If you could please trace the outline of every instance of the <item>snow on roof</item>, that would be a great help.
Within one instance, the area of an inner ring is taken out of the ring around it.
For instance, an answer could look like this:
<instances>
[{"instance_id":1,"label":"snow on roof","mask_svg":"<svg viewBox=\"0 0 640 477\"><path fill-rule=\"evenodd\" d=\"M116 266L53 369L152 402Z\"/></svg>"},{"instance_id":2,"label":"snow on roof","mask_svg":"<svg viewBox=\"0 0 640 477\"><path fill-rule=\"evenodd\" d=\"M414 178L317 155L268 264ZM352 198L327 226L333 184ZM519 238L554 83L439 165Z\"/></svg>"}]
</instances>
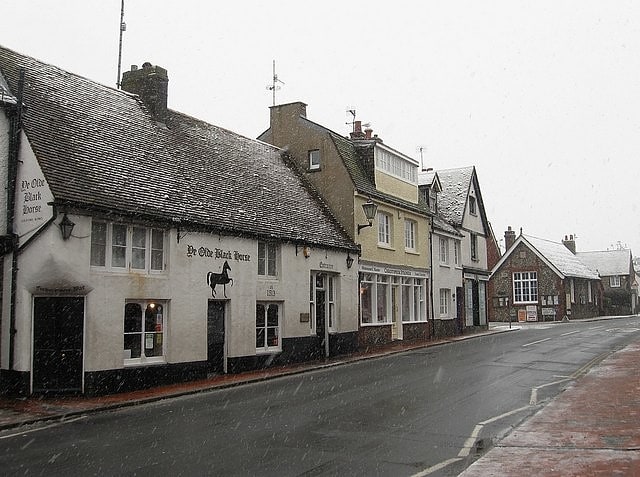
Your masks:
<instances>
[{"instance_id":1,"label":"snow on roof","mask_svg":"<svg viewBox=\"0 0 640 477\"><path fill-rule=\"evenodd\" d=\"M523 239L533 247L559 271L565 276L593 279L599 279L598 273L589 267L577 256L572 253L564 244L534 237L522 235Z\"/></svg>"},{"instance_id":2,"label":"snow on roof","mask_svg":"<svg viewBox=\"0 0 640 477\"><path fill-rule=\"evenodd\" d=\"M601 276L628 275L631 269L631 250L621 250L600 251L580 252L576 255L591 268L598 271Z\"/></svg>"},{"instance_id":3,"label":"snow on roof","mask_svg":"<svg viewBox=\"0 0 640 477\"><path fill-rule=\"evenodd\" d=\"M463 216L470 184L474 169L473 165L462 168L439 170L437 172L442 188L438 198L438 205L439 213L449 222L458 226L462 225Z\"/></svg>"}]
</instances>

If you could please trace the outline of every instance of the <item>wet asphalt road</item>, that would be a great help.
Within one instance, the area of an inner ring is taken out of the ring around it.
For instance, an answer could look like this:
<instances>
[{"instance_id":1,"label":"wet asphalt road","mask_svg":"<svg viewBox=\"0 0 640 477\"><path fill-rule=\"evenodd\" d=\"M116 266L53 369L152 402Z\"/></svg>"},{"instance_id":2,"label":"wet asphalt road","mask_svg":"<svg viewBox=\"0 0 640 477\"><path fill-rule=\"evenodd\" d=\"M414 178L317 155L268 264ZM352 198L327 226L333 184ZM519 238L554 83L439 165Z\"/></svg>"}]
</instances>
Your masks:
<instances>
[{"instance_id":1,"label":"wet asphalt road","mask_svg":"<svg viewBox=\"0 0 640 477\"><path fill-rule=\"evenodd\" d=\"M594 364L608 353L640 337L640 319L634 318L563 324L526 326L522 329L345 365L288 377L82 417L75 420L0 433L0 473L7 475L343 475L457 475L483 451L474 445L479 442L485 448L540 407L586 367Z\"/></svg>"}]
</instances>

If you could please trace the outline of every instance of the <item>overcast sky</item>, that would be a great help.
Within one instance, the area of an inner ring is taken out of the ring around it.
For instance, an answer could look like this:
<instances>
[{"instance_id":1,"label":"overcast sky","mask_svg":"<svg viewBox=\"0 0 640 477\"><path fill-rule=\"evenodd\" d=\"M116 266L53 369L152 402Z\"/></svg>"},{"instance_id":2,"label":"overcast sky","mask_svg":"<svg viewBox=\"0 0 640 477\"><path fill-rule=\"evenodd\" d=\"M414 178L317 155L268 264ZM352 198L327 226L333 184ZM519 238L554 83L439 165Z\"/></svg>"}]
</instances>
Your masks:
<instances>
[{"instance_id":1,"label":"overcast sky","mask_svg":"<svg viewBox=\"0 0 640 477\"><path fill-rule=\"evenodd\" d=\"M566 234L576 234L578 251L605 250L620 242L640 254L640 2L634 1L394 1L203 1L125 0L126 31L123 38L122 71L147 61L169 70L169 107L255 139L268 126L273 60L282 83L276 98L277 103L305 101L308 118L345 135L350 131L350 109L391 147L419 160L421 147L424 166L440 169L475 165L487 214L499 241L507 228L559 242ZM116 85L121 0L24 0L3 3L0 41L2 45L112 87Z\"/></svg>"}]
</instances>

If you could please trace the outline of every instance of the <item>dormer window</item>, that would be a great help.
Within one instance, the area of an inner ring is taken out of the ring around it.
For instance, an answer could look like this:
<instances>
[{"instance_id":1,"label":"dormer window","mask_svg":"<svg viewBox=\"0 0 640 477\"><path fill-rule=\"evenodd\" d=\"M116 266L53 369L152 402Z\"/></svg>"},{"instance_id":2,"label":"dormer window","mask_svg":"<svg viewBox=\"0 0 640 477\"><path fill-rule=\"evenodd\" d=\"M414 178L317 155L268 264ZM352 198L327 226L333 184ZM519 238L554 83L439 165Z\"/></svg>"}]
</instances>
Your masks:
<instances>
[{"instance_id":1,"label":"dormer window","mask_svg":"<svg viewBox=\"0 0 640 477\"><path fill-rule=\"evenodd\" d=\"M309 170L319 170L321 162L320 161L321 159L320 154L320 150L316 149L312 150L309 150L308 154L309 164Z\"/></svg>"}]
</instances>

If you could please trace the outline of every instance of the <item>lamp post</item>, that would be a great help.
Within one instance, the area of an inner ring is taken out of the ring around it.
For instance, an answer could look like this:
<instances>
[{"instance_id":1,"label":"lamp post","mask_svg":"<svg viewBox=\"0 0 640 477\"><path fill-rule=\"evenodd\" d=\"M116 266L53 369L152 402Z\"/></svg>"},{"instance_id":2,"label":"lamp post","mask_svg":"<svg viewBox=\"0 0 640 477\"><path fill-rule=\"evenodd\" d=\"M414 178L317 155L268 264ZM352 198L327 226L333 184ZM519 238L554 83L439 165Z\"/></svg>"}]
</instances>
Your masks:
<instances>
[{"instance_id":1,"label":"lamp post","mask_svg":"<svg viewBox=\"0 0 640 477\"><path fill-rule=\"evenodd\" d=\"M358 235L362 228L371 227L374 218L375 218L378 206L370 199L362 205L362 209L368 222L367 224L358 224Z\"/></svg>"}]
</instances>

